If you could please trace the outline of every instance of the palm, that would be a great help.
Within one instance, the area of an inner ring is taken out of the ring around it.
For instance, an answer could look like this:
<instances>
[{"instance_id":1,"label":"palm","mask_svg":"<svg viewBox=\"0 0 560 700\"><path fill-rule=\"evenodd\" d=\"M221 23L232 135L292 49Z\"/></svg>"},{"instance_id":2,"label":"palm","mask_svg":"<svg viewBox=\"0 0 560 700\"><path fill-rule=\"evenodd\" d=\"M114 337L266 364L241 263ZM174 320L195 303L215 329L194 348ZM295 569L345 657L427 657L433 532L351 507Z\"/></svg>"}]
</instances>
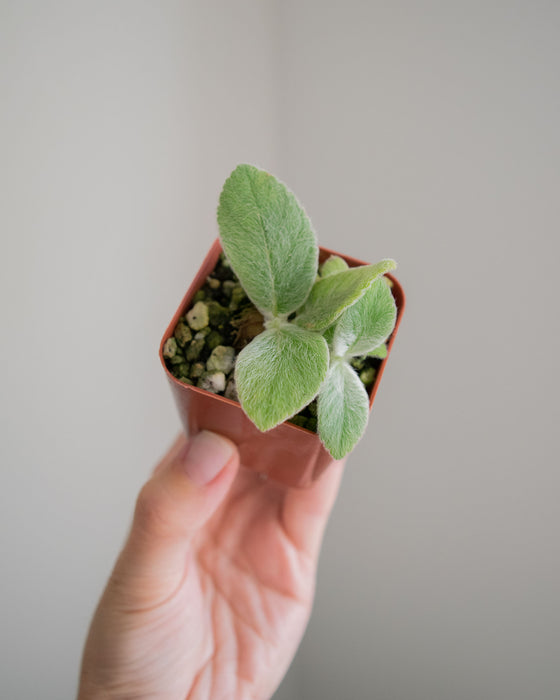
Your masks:
<instances>
[{"instance_id":1,"label":"palm","mask_svg":"<svg viewBox=\"0 0 560 700\"><path fill-rule=\"evenodd\" d=\"M142 590L152 590L148 598L144 594L140 603L126 600L126 649L138 649L137 659L130 665L134 677L123 679L123 687L142 689L143 697L207 700L258 698L269 698L282 678L299 643L311 610L316 565L321 536L337 488L341 467L334 465L314 487L305 491L291 491L260 480L254 473L241 470L225 501L192 541L186 565L181 573L153 589L142 585Z\"/></svg>"}]
</instances>

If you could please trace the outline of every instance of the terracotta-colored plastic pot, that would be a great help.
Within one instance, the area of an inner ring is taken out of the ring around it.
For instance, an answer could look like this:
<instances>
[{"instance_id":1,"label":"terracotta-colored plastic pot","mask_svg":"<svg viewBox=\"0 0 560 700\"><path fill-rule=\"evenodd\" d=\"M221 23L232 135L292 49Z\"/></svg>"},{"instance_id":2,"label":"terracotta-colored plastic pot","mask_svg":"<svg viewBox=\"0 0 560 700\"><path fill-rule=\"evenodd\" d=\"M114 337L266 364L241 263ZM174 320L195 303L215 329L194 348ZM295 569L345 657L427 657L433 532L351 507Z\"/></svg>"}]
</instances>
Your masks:
<instances>
[{"instance_id":1,"label":"terracotta-colored plastic pot","mask_svg":"<svg viewBox=\"0 0 560 700\"><path fill-rule=\"evenodd\" d=\"M179 381L167 369L163 355L163 346L166 340L172 336L178 320L191 306L194 295L204 284L208 275L214 270L222 249L218 239L213 244L195 278L172 319L161 341L159 355L172 391L183 425L188 435L194 435L203 430L210 430L224 435L237 444L242 465L288 487L301 488L310 486L333 460L320 441L318 435L304 428L286 422L265 433L260 432L243 411L238 402ZM397 318L395 327L388 344L388 355L381 363L370 391L370 411L400 323L405 304L405 297L399 282L391 275L387 275L393 282L392 290L397 306ZM367 263L320 247L320 262L334 254L339 255L351 266L363 265Z\"/></svg>"}]
</instances>

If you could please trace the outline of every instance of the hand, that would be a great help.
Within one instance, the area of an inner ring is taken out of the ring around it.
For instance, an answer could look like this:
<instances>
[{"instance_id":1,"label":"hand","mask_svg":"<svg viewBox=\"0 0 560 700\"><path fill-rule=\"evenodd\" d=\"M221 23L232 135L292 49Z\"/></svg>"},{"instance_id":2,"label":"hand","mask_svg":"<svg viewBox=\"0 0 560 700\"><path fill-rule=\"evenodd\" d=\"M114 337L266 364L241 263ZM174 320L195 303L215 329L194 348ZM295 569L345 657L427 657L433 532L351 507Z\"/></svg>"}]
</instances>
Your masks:
<instances>
[{"instance_id":1,"label":"hand","mask_svg":"<svg viewBox=\"0 0 560 700\"><path fill-rule=\"evenodd\" d=\"M83 656L79 699L148 698L162 700L260 700L270 698L282 679L298 647L310 615L319 550L325 525L339 486L343 464L334 462L310 489L293 491L262 480L252 471L240 469L236 445L214 433L202 432L188 443L183 436L178 439L142 489L138 499L131 531L95 613Z\"/></svg>"}]
</instances>

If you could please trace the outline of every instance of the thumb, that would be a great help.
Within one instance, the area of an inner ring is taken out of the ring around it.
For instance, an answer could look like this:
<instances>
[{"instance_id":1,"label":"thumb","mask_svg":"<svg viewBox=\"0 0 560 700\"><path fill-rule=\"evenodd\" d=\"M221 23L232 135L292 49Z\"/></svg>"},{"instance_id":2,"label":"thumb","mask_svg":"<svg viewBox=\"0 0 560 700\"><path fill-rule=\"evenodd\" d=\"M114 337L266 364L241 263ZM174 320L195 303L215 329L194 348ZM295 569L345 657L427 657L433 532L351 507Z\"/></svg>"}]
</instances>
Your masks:
<instances>
[{"instance_id":1,"label":"thumb","mask_svg":"<svg viewBox=\"0 0 560 700\"><path fill-rule=\"evenodd\" d=\"M239 458L236 446L229 440L215 433L203 431L188 441L182 440L172 448L156 469L151 479L144 485L138 497L132 526L127 542L116 566L114 576L128 587L134 581L143 596L174 590L183 578L188 563L189 545L193 537L214 513L225 497L238 469ZM128 589L128 596L134 592Z\"/></svg>"}]
</instances>

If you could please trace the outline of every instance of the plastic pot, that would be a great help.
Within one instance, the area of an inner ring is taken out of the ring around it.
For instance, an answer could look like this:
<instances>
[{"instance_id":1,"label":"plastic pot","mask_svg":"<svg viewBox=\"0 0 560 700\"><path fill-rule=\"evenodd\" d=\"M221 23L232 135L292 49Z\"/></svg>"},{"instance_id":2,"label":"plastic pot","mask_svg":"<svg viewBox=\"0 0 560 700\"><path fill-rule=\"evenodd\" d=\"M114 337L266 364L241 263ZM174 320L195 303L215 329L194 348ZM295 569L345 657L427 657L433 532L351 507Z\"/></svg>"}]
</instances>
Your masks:
<instances>
[{"instance_id":1,"label":"plastic pot","mask_svg":"<svg viewBox=\"0 0 560 700\"><path fill-rule=\"evenodd\" d=\"M215 267L222 249L218 239L213 244L192 283L167 328L160 344L159 356L171 388L181 421L187 434L194 435L203 430L210 430L228 437L238 446L242 466L258 473L285 486L296 488L306 488L314 482L333 460L322 444L317 434L306 429L286 422L265 433L260 432L243 411L238 402L179 381L167 369L163 355L163 346L166 340L172 336L178 320L190 307L195 294L202 286ZM391 275L386 275L393 283L392 291L397 307L397 317L395 327L388 343L388 354L379 367L373 384L369 391L371 408L395 339L405 305L405 296L399 282ZM363 265L367 263L324 248L320 248L320 262L332 255L339 255L351 266Z\"/></svg>"}]
</instances>

